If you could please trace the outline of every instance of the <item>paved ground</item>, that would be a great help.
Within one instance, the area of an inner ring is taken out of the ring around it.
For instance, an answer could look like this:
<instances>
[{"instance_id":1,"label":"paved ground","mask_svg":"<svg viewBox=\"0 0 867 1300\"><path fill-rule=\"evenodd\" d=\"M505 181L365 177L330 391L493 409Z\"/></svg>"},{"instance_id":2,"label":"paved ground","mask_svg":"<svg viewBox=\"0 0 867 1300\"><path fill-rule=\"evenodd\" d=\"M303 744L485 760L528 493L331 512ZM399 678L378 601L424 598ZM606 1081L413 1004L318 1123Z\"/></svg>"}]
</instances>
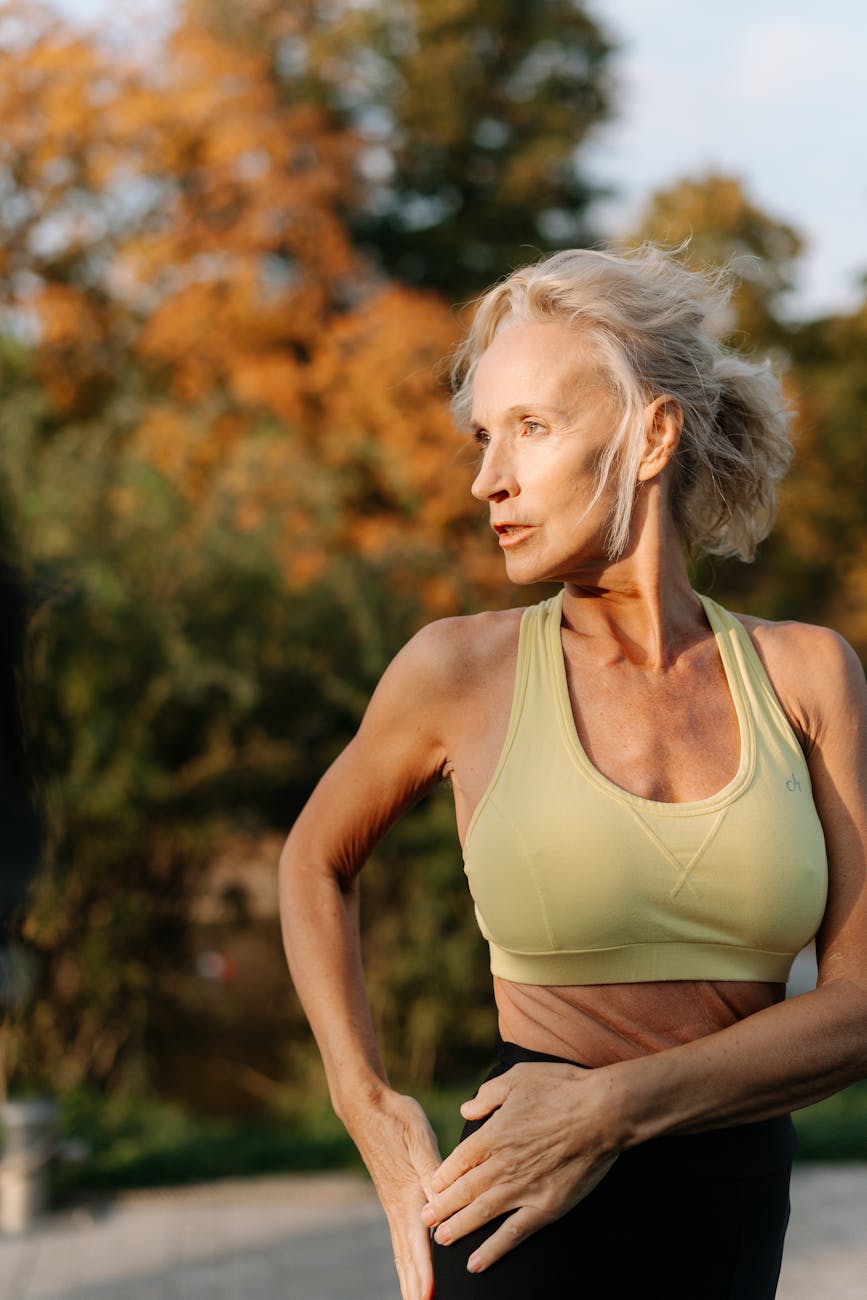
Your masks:
<instances>
[{"instance_id":1,"label":"paved ground","mask_svg":"<svg viewBox=\"0 0 867 1300\"><path fill-rule=\"evenodd\" d=\"M0 1299L5 1300L399 1300L384 1219L367 1183L349 1174L222 1183L180 1191L127 1195L107 1204L53 1216L31 1235L0 1240ZM867 1296L867 1165L797 1168L792 1191L793 1212L778 1300L865 1300Z\"/></svg>"},{"instance_id":2,"label":"paved ground","mask_svg":"<svg viewBox=\"0 0 867 1300\"><path fill-rule=\"evenodd\" d=\"M792 1186L792 1212L777 1300L867 1300L867 1165L856 1165L810 1166L795 1169Z\"/></svg>"}]
</instances>

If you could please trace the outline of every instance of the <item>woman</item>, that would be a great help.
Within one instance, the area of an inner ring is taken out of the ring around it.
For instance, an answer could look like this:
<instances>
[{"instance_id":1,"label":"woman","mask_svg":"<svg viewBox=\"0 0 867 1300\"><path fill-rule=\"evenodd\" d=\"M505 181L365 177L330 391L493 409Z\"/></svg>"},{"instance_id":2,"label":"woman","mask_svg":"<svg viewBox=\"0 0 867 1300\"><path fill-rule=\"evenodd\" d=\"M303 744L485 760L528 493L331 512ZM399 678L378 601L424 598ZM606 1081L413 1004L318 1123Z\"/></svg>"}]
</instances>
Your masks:
<instances>
[{"instance_id":1,"label":"woman","mask_svg":"<svg viewBox=\"0 0 867 1300\"><path fill-rule=\"evenodd\" d=\"M730 614L689 587L687 552L751 556L773 521L776 482L788 466L787 418L775 379L714 341L706 319L720 304L711 284L648 246L628 256L572 250L515 273L484 296L455 365L456 413L469 421L482 458L471 491L486 504L513 583L559 582L559 594L538 605L437 622L415 636L384 673L356 737L325 775L289 836L281 861L282 906L289 966L320 1046L335 1107L362 1152L388 1217L402 1292L406 1300L512 1297L560 1295L761 1300L774 1296L788 1211L792 1111L867 1075L867 702L863 672L852 650L830 630ZM400 813L445 776L451 779L470 889L490 951L502 1045L499 1063L463 1111L464 1138L443 1162L421 1107L389 1088L365 999L357 929L357 875L373 844ZM816 934L819 965L817 990L783 1001L791 959Z\"/></svg>"}]
</instances>

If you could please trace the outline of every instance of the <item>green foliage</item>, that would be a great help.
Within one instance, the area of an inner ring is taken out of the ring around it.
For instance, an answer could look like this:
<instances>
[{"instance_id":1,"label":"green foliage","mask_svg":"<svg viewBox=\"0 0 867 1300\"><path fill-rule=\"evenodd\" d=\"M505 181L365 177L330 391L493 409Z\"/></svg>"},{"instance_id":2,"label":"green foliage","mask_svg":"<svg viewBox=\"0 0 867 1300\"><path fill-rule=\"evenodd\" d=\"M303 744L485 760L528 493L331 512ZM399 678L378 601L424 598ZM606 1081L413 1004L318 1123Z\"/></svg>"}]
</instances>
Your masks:
<instances>
[{"instance_id":1,"label":"green foliage","mask_svg":"<svg viewBox=\"0 0 867 1300\"><path fill-rule=\"evenodd\" d=\"M8 477L17 484L18 530L46 596L35 638L39 687L35 720L50 817L48 856L35 884L25 934L42 961L35 1002L25 1009L16 1058L17 1081L42 1081L62 1090L89 1081L139 1087L160 1068L159 1056L174 1035L184 1038L203 1010L182 973L194 967L188 913L204 869L231 829L288 828L321 772L350 739L385 664L425 618L416 590L406 582L405 558L366 562L336 551L322 576L301 590L288 587L269 544L269 524L244 535L233 524L234 497L225 483L206 510L192 505L131 447L106 449L88 428L70 424L47 437L22 402L18 421L10 420L5 455ZM442 799L435 799L381 848L369 872L369 938L378 1015L417 1082L431 1077L439 1050L446 1061L491 1034L483 953L468 910L454 829ZM271 1028L285 1034L285 1078L310 1070L298 1007L290 1017L275 1015ZM461 1025L452 1025L452 1006L470 992L476 1008ZM434 956L441 974L432 988L429 964ZM476 974L467 981L467 954Z\"/></svg>"},{"instance_id":2,"label":"green foliage","mask_svg":"<svg viewBox=\"0 0 867 1300\"><path fill-rule=\"evenodd\" d=\"M96 1083L110 1095L70 1102L70 1124L95 1133L94 1180L154 1181L342 1160L349 1146L331 1122L287 1110L286 1145L262 1128L247 1139L227 1120L194 1122L172 1107L133 1108L130 1093L183 1092L177 1058L206 1084L249 1052L252 1034L268 1042L268 1059L250 1064L249 1084L276 1106L286 1085L323 1097L314 1046L289 988L267 996L203 988L194 973L198 940L190 915L209 864L233 832L285 832L321 773L353 734L378 676L397 649L431 615L498 600L472 516L453 507L436 447L447 423L429 374L452 323L443 302L400 289L366 298L374 278L360 245L390 274L459 299L544 247L583 242L589 189L575 151L610 105L607 38L579 2L320 0L190 0L185 9L265 56L236 77L234 48L215 50L193 25L162 70L166 94L114 74L101 86L125 112L99 113L89 96L98 60L80 42L8 71L57 116L37 126L45 157L38 167L31 135L39 116L6 97L23 131L6 133L10 194L24 221L0 259L9 326L39 319L44 335L0 338L0 488L7 526L38 598L32 716L48 820L45 858L31 897L24 935L37 962L35 992L4 1045L19 1082L69 1092ZM676 242L691 233L699 261L751 254L731 329L792 358L791 396L801 408L798 464L784 495L780 526L755 565L703 564L696 581L723 601L769 616L829 621L867 650L867 519L864 506L865 312L795 328L780 316L801 240L786 224L761 211L730 177L683 182L655 198L641 233ZM439 789L380 844L362 878L364 946L374 1012L398 1086L462 1078L488 1056L495 1026L486 956L466 890L447 791ZM118 159L131 167L138 199L110 220ZM39 223L74 234L56 256L34 237ZM212 133L220 86L238 97ZM275 952L276 928L247 935ZM274 115L274 87L297 114ZM69 222L77 203L100 220ZM351 145L357 184L344 184ZM343 239L342 204L357 243ZM33 283L49 291L36 312Z\"/></svg>"},{"instance_id":3,"label":"green foliage","mask_svg":"<svg viewBox=\"0 0 867 1300\"><path fill-rule=\"evenodd\" d=\"M213 1119L157 1097L104 1096L91 1089L79 1089L62 1099L60 1134L84 1144L86 1152L81 1160L55 1169L54 1191L61 1197L83 1192L187 1184L214 1179L321 1169L364 1168L357 1150L325 1099L288 1096L281 1108L257 1119ZM463 1122L458 1108L476 1089L471 1079L459 1088L419 1093L444 1154L456 1145Z\"/></svg>"},{"instance_id":4,"label":"green foliage","mask_svg":"<svg viewBox=\"0 0 867 1300\"><path fill-rule=\"evenodd\" d=\"M793 468L781 487L778 523L753 564L708 558L695 565L695 584L729 606L773 619L798 619L836 627L867 656L867 518L862 487L867 471L864 440L859 435L867 405L867 386L858 360L867 341L867 310L863 307L850 315L796 324L783 315L786 292L792 287L803 240L787 223L760 209L736 178L712 173L685 179L652 195L635 235L675 245L690 240L682 255L690 265L711 268L730 263L738 278L732 298L733 318L720 324L734 343L749 352L769 353L784 376L786 396L794 416L792 433L796 451Z\"/></svg>"},{"instance_id":5,"label":"green foliage","mask_svg":"<svg viewBox=\"0 0 867 1300\"><path fill-rule=\"evenodd\" d=\"M867 1083L861 1082L812 1106L796 1111L793 1116L798 1134L798 1158L804 1161L867 1160Z\"/></svg>"},{"instance_id":6,"label":"green foliage","mask_svg":"<svg viewBox=\"0 0 867 1300\"><path fill-rule=\"evenodd\" d=\"M61 1197L89 1191L186 1184L212 1179L320 1169L362 1168L356 1149L324 1098L288 1098L281 1109L255 1120L206 1118L159 1098L105 1097L92 1090L78 1090L63 1099L60 1132L85 1144L88 1152L80 1162L60 1167L55 1174L55 1190ZM799 1161L867 1160L867 1084L858 1084L818 1104L795 1112ZM462 1123L458 1106L475 1092L479 1079L466 1078L462 1086L418 1093L435 1130L443 1155L457 1145Z\"/></svg>"},{"instance_id":7,"label":"green foliage","mask_svg":"<svg viewBox=\"0 0 867 1300\"><path fill-rule=\"evenodd\" d=\"M352 127L361 143L356 197L346 214L360 247L375 253L385 273L407 283L438 289L452 301L465 299L540 250L573 246L588 240L587 206L597 192L580 168L578 153L589 132L610 113L613 90L606 66L613 46L581 0L539 0L531 5L513 0L381 0L360 6L340 0L307 0L289 16L283 1L207 2L192 6L235 39L271 46L274 72L289 99L313 99Z\"/></svg>"},{"instance_id":8,"label":"green foliage","mask_svg":"<svg viewBox=\"0 0 867 1300\"><path fill-rule=\"evenodd\" d=\"M675 247L689 241L684 255L688 263L699 268L730 266L738 278L733 298L735 318L729 325L739 342L747 341L751 347L769 348L783 344L788 329L778 316L781 303L794 284L794 265L804 246L802 238L791 226L759 208L736 178L711 172L703 176L687 178L655 193L649 201L635 236Z\"/></svg>"},{"instance_id":9,"label":"green foliage","mask_svg":"<svg viewBox=\"0 0 867 1300\"><path fill-rule=\"evenodd\" d=\"M429 1085L434 1078L452 1079L473 1062L480 1064L489 1054L497 1032L492 1002L487 947L479 933L462 869L450 791L441 787L408 817L396 825L375 852L362 877L362 912L368 986L375 1020L386 1048L389 1070L397 1085L405 1088Z\"/></svg>"},{"instance_id":10,"label":"green foliage","mask_svg":"<svg viewBox=\"0 0 867 1300\"><path fill-rule=\"evenodd\" d=\"M350 1139L324 1100L308 1108L303 1117L232 1121L192 1114L180 1106L155 1097L102 1096L92 1091L78 1090L64 1098L61 1128L63 1134L82 1142L88 1150L82 1162L60 1167L56 1175L56 1188L62 1195L81 1189L99 1190L194 1183L215 1178L317 1168L336 1168L362 1164Z\"/></svg>"},{"instance_id":11,"label":"green foliage","mask_svg":"<svg viewBox=\"0 0 867 1300\"><path fill-rule=\"evenodd\" d=\"M576 165L577 151L591 129L609 112L610 90L604 67L611 47L584 7L569 0L548 0L530 5L508 0L416 1L409 5L381 7L369 41L385 65L376 98L360 106L360 125L375 144L389 152L395 169L392 178L372 187L353 224L361 243L375 247L385 267L404 281L432 286L453 298L463 298L527 259L538 248L568 247L588 240L585 212L594 190Z\"/></svg>"}]
</instances>

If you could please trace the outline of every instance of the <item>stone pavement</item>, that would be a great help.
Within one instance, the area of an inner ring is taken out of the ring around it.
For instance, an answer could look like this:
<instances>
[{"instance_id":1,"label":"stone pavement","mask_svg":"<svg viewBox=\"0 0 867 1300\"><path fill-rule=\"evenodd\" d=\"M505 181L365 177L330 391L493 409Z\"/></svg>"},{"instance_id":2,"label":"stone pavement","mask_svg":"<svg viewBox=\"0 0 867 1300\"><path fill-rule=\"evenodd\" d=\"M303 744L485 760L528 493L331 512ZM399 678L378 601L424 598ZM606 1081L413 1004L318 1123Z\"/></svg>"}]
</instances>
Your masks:
<instances>
[{"instance_id":1,"label":"stone pavement","mask_svg":"<svg viewBox=\"0 0 867 1300\"><path fill-rule=\"evenodd\" d=\"M795 1166L791 1194L792 1210L777 1300L867 1300L867 1165L861 1164Z\"/></svg>"},{"instance_id":2,"label":"stone pavement","mask_svg":"<svg viewBox=\"0 0 867 1300\"><path fill-rule=\"evenodd\" d=\"M112 1201L54 1215L27 1237L0 1239L0 1300L399 1300L384 1218L365 1179L344 1174L260 1179L159 1192L127 1194ZM792 1217L778 1300L866 1300L867 1291L867 1165L797 1167L792 1188Z\"/></svg>"}]
</instances>

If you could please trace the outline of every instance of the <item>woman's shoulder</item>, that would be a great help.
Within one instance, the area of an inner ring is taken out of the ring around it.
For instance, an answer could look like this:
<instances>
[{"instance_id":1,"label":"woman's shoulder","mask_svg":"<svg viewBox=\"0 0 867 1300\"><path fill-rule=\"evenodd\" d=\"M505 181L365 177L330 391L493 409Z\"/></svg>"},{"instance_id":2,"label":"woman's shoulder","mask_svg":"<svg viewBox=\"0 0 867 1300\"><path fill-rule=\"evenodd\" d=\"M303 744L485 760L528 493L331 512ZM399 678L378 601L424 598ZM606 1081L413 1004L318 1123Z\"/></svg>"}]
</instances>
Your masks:
<instances>
[{"instance_id":1,"label":"woman's shoulder","mask_svg":"<svg viewBox=\"0 0 867 1300\"><path fill-rule=\"evenodd\" d=\"M440 619L422 627L395 656L382 675L368 707L362 727L364 734L404 734L409 723L418 740L441 748L446 756L451 753L455 736L467 727L480 726L490 699L503 687L510 673L513 677L522 609L509 609Z\"/></svg>"},{"instance_id":2,"label":"woman's shoulder","mask_svg":"<svg viewBox=\"0 0 867 1300\"><path fill-rule=\"evenodd\" d=\"M828 725L856 711L863 714L867 708L867 687L862 664L853 647L837 632L829 627L792 620L776 621L740 613L735 615L744 627L785 710L805 737L814 743Z\"/></svg>"},{"instance_id":3,"label":"woman's shoulder","mask_svg":"<svg viewBox=\"0 0 867 1300\"><path fill-rule=\"evenodd\" d=\"M452 689L462 680L474 679L495 664L500 664L517 654L517 642L523 606L439 619L423 626L403 648L392 663L404 670L417 672L430 682L439 683L446 689Z\"/></svg>"}]
</instances>

